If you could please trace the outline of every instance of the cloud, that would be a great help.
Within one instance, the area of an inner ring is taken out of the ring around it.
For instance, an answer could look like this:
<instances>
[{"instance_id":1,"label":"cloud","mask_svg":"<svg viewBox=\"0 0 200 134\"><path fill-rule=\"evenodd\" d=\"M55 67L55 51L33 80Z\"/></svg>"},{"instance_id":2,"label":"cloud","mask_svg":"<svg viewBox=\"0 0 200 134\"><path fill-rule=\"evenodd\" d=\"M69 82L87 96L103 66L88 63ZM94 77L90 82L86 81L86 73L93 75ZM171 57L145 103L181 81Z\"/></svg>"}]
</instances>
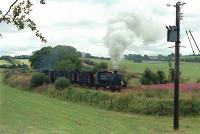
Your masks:
<instances>
[{"instance_id":1,"label":"cloud","mask_svg":"<svg viewBox=\"0 0 200 134\"><path fill-rule=\"evenodd\" d=\"M174 4L174 0L156 0L152 1L146 0L135 0L131 2L131 0L63 0L46 0L46 4L44 5L39 4L39 0L32 0L33 4L33 11L30 15L37 24L39 29L47 39L49 43L44 44L28 29L18 31L14 26L3 23L0 24L0 33L4 36L0 38L0 55L4 54L31 54L31 52L41 48L42 47L50 45L53 46L61 44L69 45L74 46L77 50L87 52L97 56L108 56L108 51L104 44L103 39L106 33L107 27L107 22L108 14L111 14L110 9L112 6L118 3L122 9L129 6L142 5L144 9L148 9L155 13L158 19L163 22L163 28L166 25L174 25L175 19L175 9L172 7L169 8L165 6L167 3ZM185 0L186 4L182 10L192 31L194 31L197 42L199 42L200 29L199 24L200 20L199 7L199 2L196 0ZM164 54L168 54L174 51L173 49L168 49L168 45L174 45L173 43L169 43L164 39L162 43L158 42L147 46L144 46L138 42L136 42L129 47L125 52L126 53L154 54L155 56L159 52ZM14 0L9 0L3 1L1 1L0 9L5 12L13 1ZM188 41L183 31L183 36L182 44L188 45ZM190 46L185 49L180 49L184 53L191 53ZM123 2L123 4L119 4Z\"/></svg>"}]
</instances>

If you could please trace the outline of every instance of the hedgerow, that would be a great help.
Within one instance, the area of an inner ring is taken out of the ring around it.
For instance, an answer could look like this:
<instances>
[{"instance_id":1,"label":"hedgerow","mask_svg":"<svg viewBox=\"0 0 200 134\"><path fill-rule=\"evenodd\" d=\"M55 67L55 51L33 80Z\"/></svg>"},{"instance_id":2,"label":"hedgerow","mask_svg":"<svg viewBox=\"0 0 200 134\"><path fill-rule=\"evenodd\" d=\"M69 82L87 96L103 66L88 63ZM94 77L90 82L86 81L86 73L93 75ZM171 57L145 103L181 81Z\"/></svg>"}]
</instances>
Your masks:
<instances>
[{"instance_id":1,"label":"hedgerow","mask_svg":"<svg viewBox=\"0 0 200 134\"><path fill-rule=\"evenodd\" d=\"M148 95L152 93L147 94L148 91L142 91L146 94L138 93L112 93L103 91L99 91L84 89L80 89L76 87L71 87L63 91L59 91L54 89L48 90L42 93L44 93L59 99L65 100L82 103L109 110L119 111L124 112L128 112L141 114L150 115L165 116L169 116L173 115L173 99L171 98L163 98L163 94L166 92L158 91L152 92L156 95L152 96ZM200 116L200 100L197 96L192 98L181 98L180 101L180 115L183 116ZM171 94L166 95L171 97Z\"/></svg>"}]
</instances>

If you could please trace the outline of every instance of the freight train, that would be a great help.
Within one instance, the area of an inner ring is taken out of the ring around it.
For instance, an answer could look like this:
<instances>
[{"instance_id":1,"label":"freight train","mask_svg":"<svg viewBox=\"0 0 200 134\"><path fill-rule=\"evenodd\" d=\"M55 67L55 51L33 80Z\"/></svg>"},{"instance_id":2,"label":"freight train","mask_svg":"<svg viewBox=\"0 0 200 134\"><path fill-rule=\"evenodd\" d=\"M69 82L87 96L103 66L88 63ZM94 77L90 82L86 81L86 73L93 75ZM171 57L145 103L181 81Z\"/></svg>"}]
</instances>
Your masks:
<instances>
[{"instance_id":1,"label":"freight train","mask_svg":"<svg viewBox=\"0 0 200 134\"><path fill-rule=\"evenodd\" d=\"M113 91L120 91L120 89L127 87L123 80L123 75L118 73L117 71L112 72L110 71L105 70L103 71L99 71L96 73L89 71L77 71L79 70L73 71L56 71L44 70L46 71L42 71L49 77L49 81L52 82L54 82L57 78L62 77L64 77L70 80L71 83L78 84L82 86L83 87L94 87L97 89L103 89Z\"/></svg>"}]
</instances>

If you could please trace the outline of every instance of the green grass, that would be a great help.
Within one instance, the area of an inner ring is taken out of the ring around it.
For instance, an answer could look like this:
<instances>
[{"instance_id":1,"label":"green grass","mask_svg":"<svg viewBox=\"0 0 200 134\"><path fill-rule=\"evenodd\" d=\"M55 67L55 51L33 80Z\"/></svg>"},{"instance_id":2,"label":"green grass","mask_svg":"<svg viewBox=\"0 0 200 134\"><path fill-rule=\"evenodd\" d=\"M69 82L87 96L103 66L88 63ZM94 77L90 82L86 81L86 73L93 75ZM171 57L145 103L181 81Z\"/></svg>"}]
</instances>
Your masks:
<instances>
[{"instance_id":1,"label":"green grass","mask_svg":"<svg viewBox=\"0 0 200 134\"><path fill-rule=\"evenodd\" d=\"M200 132L199 121L200 123L200 118L181 118L180 123L181 129L177 132L173 131L172 126L172 118L168 117L146 116L124 113L103 110L81 104L72 103L59 100L55 99L39 94L21 90L19 89L10 87L0 82L0 133L5 134L44 134L42 133L49 134L80 134L78 133L87 134L129 134L150 133L154 134L167 133L180 133L197 134Z\"/></svg>"},{"instance_id":2,"label":"green grass","mask_svg":"<svg viewBox=\"0 0 200 134\"><path fill-rule=\"evenodd\" d=\"M168 62L162 61L144 61L141 63L136 63L132 61L128 60L122 60L120 64L119 65L119 69L125 70L126 71L130 73L143 73L146 68L148 68L154 71L161 70L165 71L167 75L169 69ZM197 79L200 78L200 63L185 62L181 62L180 64L181 76L182 78L187 79L189 78L189 81L194 82L196 82ZM112 65L110 60L106 60L90 59L97 63L104 62L108 63L109 67L110 69Z\"/></svg>"}]
</instances>

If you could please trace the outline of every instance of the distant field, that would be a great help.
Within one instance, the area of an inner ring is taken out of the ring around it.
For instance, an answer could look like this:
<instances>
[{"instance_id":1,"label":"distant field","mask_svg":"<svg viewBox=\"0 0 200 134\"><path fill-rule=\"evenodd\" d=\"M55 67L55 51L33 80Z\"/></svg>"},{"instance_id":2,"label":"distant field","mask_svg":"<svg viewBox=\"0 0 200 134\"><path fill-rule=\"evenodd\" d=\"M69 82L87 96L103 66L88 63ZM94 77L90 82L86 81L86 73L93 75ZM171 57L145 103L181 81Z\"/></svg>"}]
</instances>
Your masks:
<instances>
[{"instance_id":1,"label":"distant field","mask_svg":"<svg viewBox=\"0 0 200 134\"><path fill-rule=\"evenodd\" d=\"M19 64L24 64L22 63L29 65L30 65L29 59L15 59L15 61L21 63Z\"/></svg>"},{"instance_id":2,"label":"distant field","mask_svg":"<svg viewBox=\"0 0 200 134\"><path fill-rule=\"evenodd\" d=\"M24 91L14 88L8 86L0 82L0 133L5 134L50 134L92 134L141 134L167 134L171 133L180 134L199 134L200 130L199 124L200 118L181 118L180 123L180 130L177 132L173 131L172 126L172 118L170 117L146 116L124 113L103 110L84 105L85 104L79 104L68 102L66 102L51 98L35 93Z\"/></svg>"},{"instance_id":3,"label":"distant field","mask_svg":"<svg viewBox=\"0 0 200 134\"><path fill-rule=\"evenodd\" d=\"M0 65L6 64L10 64L8 61L4 60L0 60Z\"/></svg>"},{"instance_id":4,"label":"distant field","mask_svg":"<svg viewBox=\"0 0 200 134\"><path fill-rule=\"evenodd\" d=\"M146 68L148 68L154 71L161 70L165 71L167 75L168 73L168 68L169 70L168 62L162 61L144 61L141 63L136 63L132 61L128 60L122 60L122 61L119 66L119 70L120 69L124 70L130 73L143 73ZM195 81L200 78L200 63L185 62L181 62L180 64L181 74L182 78L187 79L189 78L189 81L193 82L197 82ZM93 60L93 61L98 63L100 62L104 62L108 63L108 64L111 69L111 65L112 65L110 60L106 60L90 59Z\"/></svg>"}]
</instances>

